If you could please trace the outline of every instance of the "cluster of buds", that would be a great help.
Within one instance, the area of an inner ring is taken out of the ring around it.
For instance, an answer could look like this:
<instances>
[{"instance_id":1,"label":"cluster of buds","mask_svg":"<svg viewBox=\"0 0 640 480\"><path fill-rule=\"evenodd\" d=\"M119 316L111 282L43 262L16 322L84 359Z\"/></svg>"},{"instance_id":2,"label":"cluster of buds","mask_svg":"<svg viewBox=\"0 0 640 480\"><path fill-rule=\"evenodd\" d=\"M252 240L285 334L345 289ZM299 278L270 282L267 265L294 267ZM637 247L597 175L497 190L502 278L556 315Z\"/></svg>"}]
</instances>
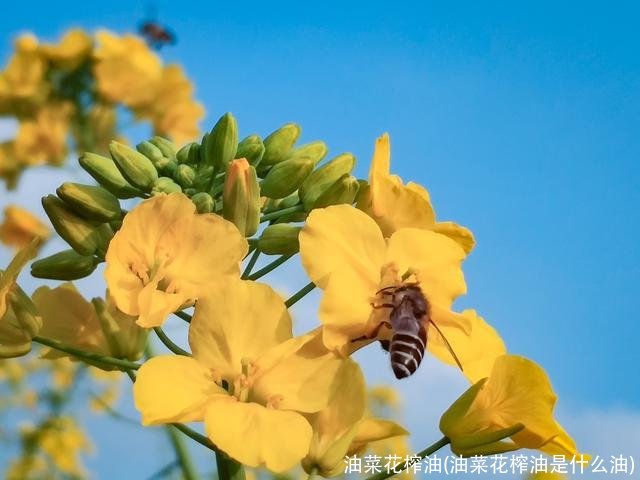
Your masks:
<instances>
[{"instance_id":1,"label":"cluster of buds","mask_svg":"<svg viewBox=\"0 0 640 480\"><path fill-rule=\"evenodd\" d=\"M311 210L337 204L354 204L361 182L351 175L356 159L351 153L343 153L321 164L328 151L326 144L320 140L296 146L301 130L297 124L287 123L263 139L254 133L239 141L237 121L229 112L221 117L212 129L201 140L179 147L167 139L157 136L138 144L135 149L114 140L109 146L110 158L93 153L85 153L79 160L80 165L98 182L99 186L65 183L57 189L57 196L49 195L43 199L43 206L55 229L72 248L35 262L32 266L32 274L39 278L74 280L91 274L104 257L110 240L119 228L126 213L121 207L120 200L149 197L164 193L182 192L192 200L198 212L217 214L234 223L246 238L258 234L261 221L270 222L253 241L263 253L271 255L289 255L297 252L299 227Z\"/></svg>"}]
</instances>

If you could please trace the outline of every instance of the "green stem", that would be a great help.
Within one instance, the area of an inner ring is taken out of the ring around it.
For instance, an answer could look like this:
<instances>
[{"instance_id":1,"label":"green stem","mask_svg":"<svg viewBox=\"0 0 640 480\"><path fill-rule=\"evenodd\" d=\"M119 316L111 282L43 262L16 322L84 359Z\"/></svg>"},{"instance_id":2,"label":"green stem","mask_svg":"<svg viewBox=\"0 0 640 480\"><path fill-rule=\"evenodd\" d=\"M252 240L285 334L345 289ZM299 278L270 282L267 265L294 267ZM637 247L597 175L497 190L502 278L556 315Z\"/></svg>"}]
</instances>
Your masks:
<instances>
[{"instance_id":1,"label":"green stem","mask_svg":"<svg viewBox=\"0 0 640 480\"><path fill-rule=\"evenodd\" d=\"M173 427L167 425L166 429L175 452L182 471L184 480L197 480L199 477L192 462L187 448L183 441L183 439Z\"/></svg>"},{"instance_id":2,"label":"green stem","mask_svg":"<svg viewBox=\"0 0 640 480\"><path fill-rule=\"evenodd\" d=\"M418 461L417 458L413 461L409 462L404 462L399 466L390 470L389 472L384 471L366 478L366 480L383 480L402 472L404 470L408 468ZM450 438L444 437L417 454L416 456L421 460L435 452L450 443Z\"/></svg>"},{"instance_id":3,"label":"green stem","mask_svg":"<svg viewBox=\"0 0 640 480\"><path fill-rule=\"evenodd\" d=\"M220 452L216 455L216 459L218 475L218 480L245 480L245 474L243 466L222 452Z\"/></svg>"},{"instance_id":4,"label":"green stem","mask_svg":"<svg viewBox=\"0 0 640 480\"><path fill-rule=\"evenodd\" d=\"M260 254L260 249L256 248L253 253L243 273L242 272L242 277L247 277L251 272L257 261Z\"/></svg>"},{"instance_id":5,"label":"green stem","mask_svg":"<svg viewBox=\"0 0 640 480\"><path fill-rule=\"evenodd\" d=\"M184 434L197 442L213 451L218 455L222 454L213 443L205 436L195 431L183 424L179 423L172 423L171 425Z\"/></svg>"},{"instance_id":6,"label":"green stem","mask_svg":"<svg viewBox=\"0 0 640 480\"><path fill-rule=\"evenodd\" d=\"M191 354L180 347L173 342L165 333L160 327L154 327L153 329L154 331L165 346L172 352L178 355L191 356Z\"/></svg>"},{"instance_id":7,"label":"green stem","mask_svg":"<svg viewBox=\"0 0 640 480\"><path fill-rule=\"evenodd\" d=\"M104 366L112 366L125 371L138 369L140 365L134 362L101 355L96 353L85 351L65 344L56 340L36 336L33 337L33 341L49 347L69 354L80 359L86 360L88 363L97 364Z\"/></svg>"},{"instance_id":8,"label":"green stem","mask_svg":"<svg viewBox=\"0 0 640 480\"><path fill-rule=\"evenodd\" d=\"M294 255L282 255L280 257L254 273L243 278L250 280L254 280L258 279L267 274L278 267L284 263Z\"/></svg>"},{"instance_id":9,"label":"green stem","mask_svg":"<svg viewBox=\"0 0 640 480\"><path fill-rule=\"evenodd\" d=\"M315 289L316 285L312 282L310 282L289 298L285 302L286 307L289 308L300 300L309 293Z\"/></svg>"},{"instance_id":10,"label":"green stem","mask_svg":"<svg viewBox=\"0 0 640 480\"><path fill-rule=\"evenodd\" d=\"M192 316L182 311L176 311L172 313L188 323L190 323L192 319Z\"/></svg>"},{"instance_id":11,"label":"green stem","mask_svg":"<svg viewBox=\"0 0 640 480\"><path fill-rule=\"evenodd\" d=\"M266 214L261 217L260 223L277 219L282 216L293 213L304 211L304 206L301 204L294 206L274 211Z\"/></svg>"}]
</instances>

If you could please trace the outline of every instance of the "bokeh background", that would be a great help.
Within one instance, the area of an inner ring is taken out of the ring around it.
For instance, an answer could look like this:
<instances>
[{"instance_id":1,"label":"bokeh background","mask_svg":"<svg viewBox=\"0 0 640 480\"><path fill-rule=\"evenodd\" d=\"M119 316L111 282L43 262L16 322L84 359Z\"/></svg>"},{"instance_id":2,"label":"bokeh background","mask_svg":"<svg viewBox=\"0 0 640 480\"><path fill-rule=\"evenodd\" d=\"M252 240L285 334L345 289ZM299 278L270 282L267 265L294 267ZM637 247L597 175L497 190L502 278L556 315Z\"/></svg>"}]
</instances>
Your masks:
<instances>
[{"instance_id":1,"label":"bokeh background","mask_svg":"<svg viewBox=\"0 0 640 480\"><path fill-rule=\"evenodd\" d=\"M332 155L351 150L358 158L357 174L366 177L375 137L388 130L392 144L392 169L406 180L415 180L428 188L440 219L456 221L474 230L478 245L466 263L468 294L455 306L477 309L502 335L510 352L530 357L547 369L559 398L558 417L583 450L609 460L611 455L632 455L640 463L640 389L638 377L640 327L637 304L640 294L640 79L640 40L637 27L640 9L636 2L411 2L131 2L29 1L6 4L0 17L0 61L6 62L17 34L30 30L42 39L55 40L69 27L107 28L121 33L134 30L150 14L176 32L178 43L159 52L166 62L180 62L196 86L196 97L206 106L207 116L201 127L208 130L225 111L232 111L239 122L241 136L254 132L265 135L289 120L303 125L302 141L325 140ZM438 438L438 416L466 387L466 380L454 369L428 360L413 377L397 383L382 352L373 347L359 355L370 383L393 383L404 396L404 420L412 434L411 443L417 451ZM96 478L148 478L165 464L171 450L165 436L129 423L81 413L98 450L85 461ZM39 168L26 172L17 192L0 191L0 207L15 201L44 217L38 199L65 180L83 178L73 160L63 169ZM298 331L313 324L319 295L313 294L295 307ZM270 278L282 291L292 293L306 283L300 266L294 264L286 275ZM195 444L190 447L204 471L215 469L208 451ZM119 408L132 419L138 418L131 404L129 386L125 383ZM105 287L95 279L81 284L87 295L100 295ZM0 138L9 138L16 128L11 121L0 121ZM126 131L137 142L150 134L140 127ZM50 241L43 253L58 251L63 244ZM179 323L169 323L167 333L179 335ZM13 452L0 450L0 467ZM23 283L29 292L36 284L25 275ZM0 265L7 262L11 253L1 250Z\"/></svg>"}]
</instances>

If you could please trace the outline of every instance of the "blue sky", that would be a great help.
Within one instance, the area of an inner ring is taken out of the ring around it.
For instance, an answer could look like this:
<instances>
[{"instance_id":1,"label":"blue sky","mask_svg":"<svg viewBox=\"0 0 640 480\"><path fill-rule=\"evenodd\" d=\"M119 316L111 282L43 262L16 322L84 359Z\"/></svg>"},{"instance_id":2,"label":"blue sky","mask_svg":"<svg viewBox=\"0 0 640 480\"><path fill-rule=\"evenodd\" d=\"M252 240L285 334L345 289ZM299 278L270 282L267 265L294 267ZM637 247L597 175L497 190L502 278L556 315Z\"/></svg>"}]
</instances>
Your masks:
<instances>
[{"instance_id":1,"label":"blue sky","mask_svg":"<svg viewBox=\"0 0 640 480\"><path fill-rule=\"evenodd\" d=\"M177 33L178 44L161 52L165 60L183 63L210 115L202 126L208 129L225 110L235 113L242 134L266 134L288 120L303 126L303 141L323 139L333 154L351 150L358 158L358 173L365 177L375 137L388 130L392 143L392 168L405 179L420 182L430 190L439 218L464 224L474 231L478 244L466 265L469 293L457 306L475 308L502 333L510 351L534 359L546 368L560 397L559 409L578 429L589 417L594 425L609 415L619 424L640 419L640 389L637 376L639 327L635 300L640 298L640 255L638 247L640 198L640 61L637 22L640 8L631 2L536 2L530 5L511 2L406 2L392 7L386 2L156 2L158 17ZM52 40L69 26L105 27L119 31L133 30L147 9L145 2L77 2L15 2L0 19L0 57L6 59L14 35L25 29ZM424 391L447 390L434 381L456 374L432 364L406 387L408 419L414 418ZM20 191L21 198L46 193L62 180L34 172ZM462 384L451 379L451 395L442 397L442 407L457 395ZM596 446L588 427L582 440ZM379 354L364 359L376 364ZM283 289L297 289L281 280ZM303 310L311 315L312 301ZM611 432L611 440L625 433ZM9 200L2 191L2 206ZM299 271L293 277L304 281Z\"/></svg>"}]
</instances>

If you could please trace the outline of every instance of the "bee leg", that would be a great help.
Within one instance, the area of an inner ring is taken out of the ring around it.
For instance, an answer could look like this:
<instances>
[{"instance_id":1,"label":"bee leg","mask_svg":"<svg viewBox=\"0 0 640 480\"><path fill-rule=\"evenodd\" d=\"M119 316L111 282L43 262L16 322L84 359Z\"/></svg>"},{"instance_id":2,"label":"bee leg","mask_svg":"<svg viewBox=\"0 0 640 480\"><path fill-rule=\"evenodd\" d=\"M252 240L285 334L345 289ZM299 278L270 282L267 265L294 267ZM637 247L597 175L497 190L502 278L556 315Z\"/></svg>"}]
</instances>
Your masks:
<instances>
[{"instance_id":1,"label":"bee leg","mask_svg":"<svg viewBox=\"0 0 640 480\"><path fill-rule=\"evenodd\" d=\"M391 328L391 324L389 322L383 321L377 326L369 336L365 335L356 338L351 341L354 342L364 340L369 340L377 337L378 334L380 330L383 326L386 326L387 328Z\"/></svg>"},{"instance_id":2,"label":"bee leg","mask_svg":"<svg viewBox=\"0 0 640 480\"><path fill-rule=\"evenodd\" d=\"M376 295L382 293L386 295L393 295L393 293L389 293L388 291L397 289L399 287L394 286L390 286L381 289L376 292Z\"/></svg>"},{"instance_id":3,"label":"bee leg","mask_svg":"<svg viewBox=\"0 0 640 480\"><path fill-rule=\"evenodd\" d=\"M375 303L370 303L371 307L375 309L386 308L394 308L395 306L394 304L386 303L378 305L373 304Z\"/></svg>"},{"instance_id":4,"label":"bee leg","mask_svg":"<svg viewBox=\"0 0 640 480\"><path fill-rule=\"evenodd\" d=\"M390 340L379 340L379 342L383 350L384 350L387 352L389 352L390 344Z\"/></svg>"}]
</instances>

